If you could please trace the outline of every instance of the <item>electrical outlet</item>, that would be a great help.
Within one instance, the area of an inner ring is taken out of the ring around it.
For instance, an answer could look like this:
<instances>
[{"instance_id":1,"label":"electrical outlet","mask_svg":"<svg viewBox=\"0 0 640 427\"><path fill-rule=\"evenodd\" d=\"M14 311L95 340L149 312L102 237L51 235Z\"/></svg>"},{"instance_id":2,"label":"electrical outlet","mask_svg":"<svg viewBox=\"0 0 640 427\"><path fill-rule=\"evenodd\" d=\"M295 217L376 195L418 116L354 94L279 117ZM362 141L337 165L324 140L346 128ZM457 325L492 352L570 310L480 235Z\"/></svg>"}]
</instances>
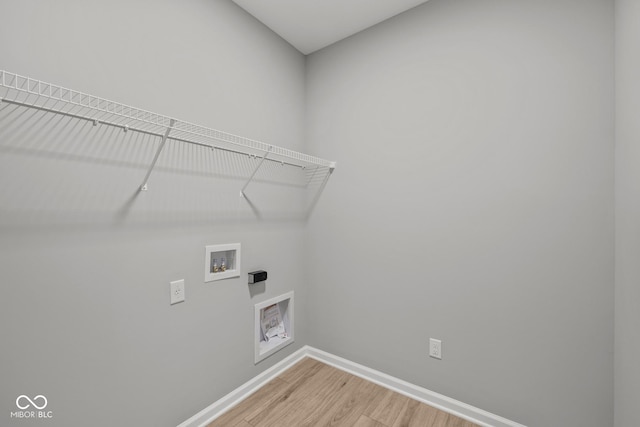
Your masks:
<instances>
[{"instance_id":1,"label":"electrical outlet","mask_svg":"<svg viewBox=\"0 0 640 427\"><path fill-rule=\"evenodd\" d=\"M170 282L170 304L172 305L181 302L185 300L185 284L184 279L181 280Z\"/></svg>"},{"instance_id":2,"label":"electrical outlet","mask_svg":"<svg viewBox=\"0 0 640 427\"><path fill-rule=\"evenodd\" d=\"M442 344L441 340L430 338L429 352L429 356L433 358L440 359L442 359Z\"/></svg>"}]
</instances>

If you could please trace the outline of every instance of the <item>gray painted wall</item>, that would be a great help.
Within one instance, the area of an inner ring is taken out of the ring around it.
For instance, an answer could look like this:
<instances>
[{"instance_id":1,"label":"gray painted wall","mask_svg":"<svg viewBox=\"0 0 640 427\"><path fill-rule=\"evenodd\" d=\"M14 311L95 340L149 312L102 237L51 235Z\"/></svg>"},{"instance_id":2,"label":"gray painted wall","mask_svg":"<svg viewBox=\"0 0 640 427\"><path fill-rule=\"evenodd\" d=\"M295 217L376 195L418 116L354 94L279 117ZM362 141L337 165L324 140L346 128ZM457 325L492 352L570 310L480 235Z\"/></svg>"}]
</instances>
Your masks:
<instances>
[{"instance_id":1,"label":"gray painted wall","mask_svg":"<svg viewBox=\"0 0 640 427\"><path fill-rule=\"evenodd\" d=\"M616 10L616 239L615 354L615 427L631 427L640 425L640 414L637 408L640 397L640 343L638 332L640 320L640 230L638 223L640 216L640 148L638 144L640 137L640 123L638 119L640 108L640 84L637 79L640 72L640 29L638 25L640 18L640 3L632 0L615 0Z\"/></svg>"},{"instance_id":2,"label":"gray painted wall","mask_svg":"<svg viewBox=\"0 0 640 427\"><path fill-rule=\"evenodd\" d=\"M609 426L613 418L614 144L613 1L590 0L506 2L498 0L431 0L427 4L307 57L307 130L311 153L335 158L340 164L310 222L308 237L311 314L311 344L532 427L537 426ZM428 358L428 337L442 339L443 361Z\"/></svg>"},{"instance_id":3,"label":"gray painted wall","mask_svg":"<svg viewBox=\"0 0 640 427\"><path fill-rule=\"evenodd\" d=\"M255 221L245 203L235 198L237 180L225 176L251 167L250 163L201 162L208 154L170 144L143 198L132 198L155 147L153 140L75 126L66 121L0 110L12 124L0 130L0 263L4 292L0 314L0 419L3 426L18 394L46 394L55 417L48 426L105 425L176 425L306 342L531 426L607 426L613 417L613 6L608 0L523 2L435 0L309 57L304 57L228 1L57 1L29 0L2 5L6 19L0 29L0 67L220 129L340 161L307 228L295 211L302 203L298 196L257 185L252 193L269 212L266 220ZM632 217L637 207L631 141L635 133L632 112L636 4L618 0L618 168L617 357L617 427L635 425L633 405L638 395L632 283L637 283ZM257 366L253 366L253 303L295 289L296 293L296 344ZM207 243L243 242L243 277L213 284L202 284L202 251ZM252 294L246 285L246 271L266 267L271 277L266 287ZM169 308L168 281L186 278L186 303ZM443 361L426 357L429 336L443 339Z\"/></svg>"},{"instance_id":4,"label":"gray painted wall","mask_svg":"<svg viewBox=\"0 0 640 427\"><path fill-rule=\"evenodd\" d=\"M0 425L39 426L45 422L11 421L17 395L45 395L54 416L47 426L175 426L306 343L302 221L290 215L301 205L298 195L281 195L279 185L269 187L280 204L268 207L269 218L257 222L237 193L242 184L227 175L252 167L247 159L230 164L191 147L169 143L149 183L149 191L132 200L158 141L101 127L95 129L60 118L16 111L0 104L3 125L0 129L0 262L3 292L0 313ZM303 149L304 95L304 57L230 1L62 1L30 0L3 3L0 31L0 68L42 79L182 119L294 149ZM254 367L253 360L253 304L291 290L296 292L296 343ZM243 268L241 278L203 284L205 244L242 242ZM247 284L247 271L258 268L269 270L268 284L252 295ZM186 303L169 307L169 281L186 279ZM258 183L247 191L257 197Z\"/></svg>"}]
</instances>

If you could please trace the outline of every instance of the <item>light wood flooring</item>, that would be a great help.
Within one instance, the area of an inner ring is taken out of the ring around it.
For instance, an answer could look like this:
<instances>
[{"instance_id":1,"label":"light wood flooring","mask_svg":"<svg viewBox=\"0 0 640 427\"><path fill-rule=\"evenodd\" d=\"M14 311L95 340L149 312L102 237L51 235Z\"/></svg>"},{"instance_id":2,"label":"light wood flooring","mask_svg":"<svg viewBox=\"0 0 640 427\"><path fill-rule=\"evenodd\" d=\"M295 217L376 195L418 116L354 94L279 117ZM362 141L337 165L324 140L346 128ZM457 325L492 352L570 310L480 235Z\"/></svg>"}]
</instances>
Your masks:
<instances>
[{"instance_id":1,"label":"light wood flooring","mask_svg":"<svg viewBox=\"0 0 640 427\"><path fill-rule=\"evenodd\" d=\"M210 424L209 427L290 427L313 426L375 427L478 427L477 425L404 396L345 372L309 358L305 358L301 361L271 381Z\"/></svg>"}]
</instances>

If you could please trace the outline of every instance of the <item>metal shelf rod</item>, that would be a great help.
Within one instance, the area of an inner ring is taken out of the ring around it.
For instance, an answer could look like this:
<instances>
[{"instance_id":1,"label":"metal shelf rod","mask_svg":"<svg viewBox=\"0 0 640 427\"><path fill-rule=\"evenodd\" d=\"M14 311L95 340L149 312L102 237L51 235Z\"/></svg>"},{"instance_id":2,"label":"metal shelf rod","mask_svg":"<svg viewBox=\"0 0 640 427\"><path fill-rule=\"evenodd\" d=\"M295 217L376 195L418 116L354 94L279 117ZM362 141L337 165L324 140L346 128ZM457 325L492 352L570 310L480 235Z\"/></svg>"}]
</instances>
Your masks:
<instances>
[{"instance_id":1,"label":"metal shelf rod","mask_svg":"<svg viewBox=\"0 0 640 427\"><path fill-rule=\"evenodd\" d=\"M146 174L142 184L140 188L141 191L147 191L147 184L148 180L165 145L168 137L172 129L175 124L175 120L171 120L169 127L166 130L163 136L160 144L156 152L153 160Z\"/></svg>"},{"instance_id":2,"label":"metal shelf rod","mask_svg":"<svg viewBox=\"0 0 640 427\"><path fill-rule=\"evenodd\" d=\"M155 132L139 128L121 124L111 121L103 119L98 119L80 114L67 112L18 101L8 99L4 98L0 98L0 103L4 102L8 104L31 108L37 110L60 115L91 122L95 125L99 124L103 124L126 130L145 134L162 138L163 134L159 132ZM208 144L174 136L169 136L167 139L203 147L241 155L252 155L245 151L241 151L219 146L214 144ZM272 162L294 167L306 167L303 165L295 164L290 162L267 158L266 160ZM228 142L214 137L208 136L207 138L221 142Z\"/></svg>"},{"instance_id":3,"label":"metal shelf rod","mask_svg":"<svg viewBox=\"0 0 640 427\"><path fill-rule=\"evenodd\" d=\"M0 69L0 89L5 89L0 94L0 102L90 122L95 126L102 124L121 129L125 132L132 131L160 138L160 143L146 172L140 191L146 190L148 181L168 140L180 142L241 155L247 155L251 158L262 157L240 191L243 197L246 189L266 161L303 169L315 167L307 184L313 180L321 167L329 169L324 184L336 167L337 163L284 148L172 118L49 83L5 71Z\"/></svg>"},{"instance_id":4,"label":"metal shelf rod","mask_svg":"<svg viewBox=\"0 0 640 427\"><path fill-rule=\"evenodd\" d=\"M118 117L117 121L99 120L101 122L119 127L126 131L131 124L140 129L140 125L159 127L163 129L157 132L161 135L168 126L172 118L70 89L60 86L5 71L0 69L0 87L6 88L8 93L15 94L14 100L4 95L5 101L9 101L33 108L39 107L42 111L59 112L68 116L80 118L83 114L64 110L65 107L80 109L87 109L94 112ZM281 157L285 157L306 164L313 164L331 168L335 168L335 163L281 147L272 145L183 121L175 120L174 132L183 132L197 138L212 139L227 144L237 146L241 148L263 152L272 147L272 154ZM47 102L56 104L54 108L48 106L25 102L31 97L35 97L43 104ZM125 120L128 124L117 123ZM58 111L57 105L63 103ZM85 119L95 119L86 116ZM25 99L20 100L19 96Z\"/></svg>"},{"instance_id":5,"label":"metal shelf rod","mask_svg":"<svg viewBox=\"0 0 640 427\"><path fill-rule=\"evenodd\" d=\"M264 155L259 163L256 167L253 172L244 185L240 191L240 195L245 198L245 194L244 192L249 184L253 179L256 174L272 150L273 147L269 147L269 149Z\"/></svg>"},{"instance_id":6,"label":"metal shelf rod","mask_svg":"<svg viewBox=\"0 0 640 427\"><path fill-rule=\"evenodd\" d=\"M90 117L75 113L67 112L23 102L12 100L4 98L0 98L0 102L4 102L9 104L26 107L42 111L61 115L87 121L95 123L93 125L104 124L119 128L126 131L131 130L149 135L162 137L161 133L146 130L137 128L133 128L126 125L117 123L107 120ZM186 143L190 141L182 141Z\"/></svg>"}]
</instances>

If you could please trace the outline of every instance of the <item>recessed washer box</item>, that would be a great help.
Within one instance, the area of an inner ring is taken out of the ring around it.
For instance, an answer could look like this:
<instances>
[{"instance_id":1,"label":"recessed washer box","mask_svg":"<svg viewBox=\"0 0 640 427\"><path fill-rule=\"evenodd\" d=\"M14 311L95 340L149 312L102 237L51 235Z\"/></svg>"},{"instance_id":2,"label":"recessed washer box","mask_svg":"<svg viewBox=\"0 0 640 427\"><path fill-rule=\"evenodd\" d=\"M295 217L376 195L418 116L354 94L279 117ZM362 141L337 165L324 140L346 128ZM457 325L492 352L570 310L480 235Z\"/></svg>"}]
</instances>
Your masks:
<instances>
[{"instance_id":1,"label":"recessed washer box","mask_svg":"<svg viewBox=\"0 0 640 427\"><path fill-rule=\"evenodd\" d=\"M206 246L205 251L205 282L210 282L240 276L241 264L241 243L235 243L233 244L211 245Z\"/></svg>"},{"instance_id":2,"label":"recessed washer box","mask_svg":"<svg viewBox=\"0 0 640 427\"><path fill-rule=\"evenodd\" d=\"M282 295L262 302L255 305L255 327L254 362L255 364L294 342L294 292L292 291Z\"/></svg>"}]
</instances>

